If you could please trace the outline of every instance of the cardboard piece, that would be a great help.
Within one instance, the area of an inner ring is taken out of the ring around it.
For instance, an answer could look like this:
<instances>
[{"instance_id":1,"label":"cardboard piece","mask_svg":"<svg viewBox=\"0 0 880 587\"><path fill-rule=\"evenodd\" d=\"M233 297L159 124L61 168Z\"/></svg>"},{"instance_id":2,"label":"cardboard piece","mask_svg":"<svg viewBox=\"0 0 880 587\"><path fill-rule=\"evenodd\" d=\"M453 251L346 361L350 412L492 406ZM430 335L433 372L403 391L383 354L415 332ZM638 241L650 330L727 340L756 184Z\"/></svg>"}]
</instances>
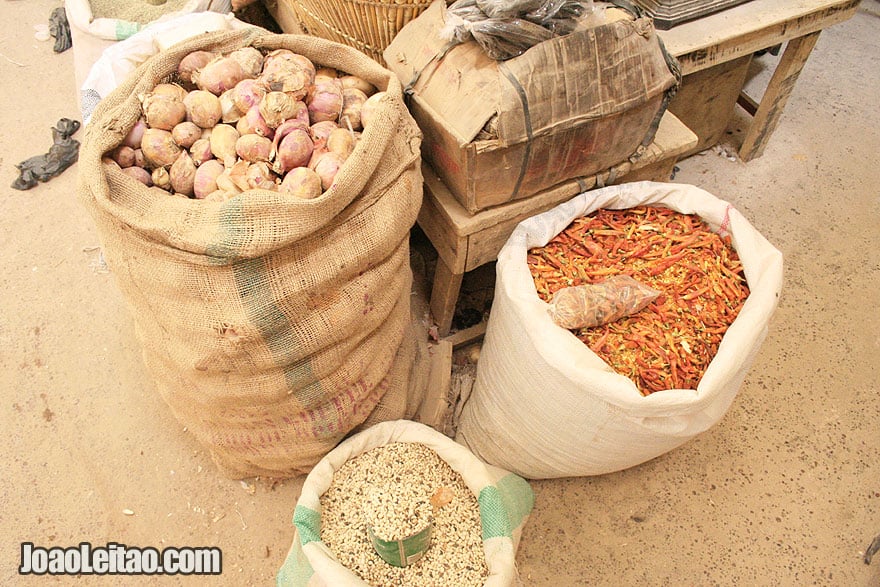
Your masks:
<instances>
[{"instance_id":1,"label":"cardboard piece","mask_svg":"<svg viewBox=\"0 0 880 587\"><path fill-rule=\"evenodd\" d=\"M423 153L456 198L471 213L512 200L528 197L563 181L598 173L631 157L652 138L652 125L666 109L666 92L678 86L649 18L636 19L614 8L605 24L545 41L514 58L498 63L487 56L475 41L451 46L440 34L448 16L444 0L436 0L425 12L402 28L383 54L387 65L410 90L410 110L424 134ZM492 119L496 135L487 139L482 131Z\"/></svg>"}]
</instances>

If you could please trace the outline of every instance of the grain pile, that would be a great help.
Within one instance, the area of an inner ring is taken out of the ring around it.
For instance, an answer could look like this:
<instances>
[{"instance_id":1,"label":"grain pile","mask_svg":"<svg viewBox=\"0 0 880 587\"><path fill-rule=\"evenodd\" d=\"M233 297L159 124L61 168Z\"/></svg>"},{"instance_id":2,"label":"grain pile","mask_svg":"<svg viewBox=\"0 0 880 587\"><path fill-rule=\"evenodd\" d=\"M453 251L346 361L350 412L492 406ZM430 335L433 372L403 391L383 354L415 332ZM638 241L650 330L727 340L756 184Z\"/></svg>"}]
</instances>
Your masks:
<instances>
[{"instance_id":1,"label":"grain pile","mask_svg":"<svg viewBox=\"0 0 880 587\"><path fill-rule=\"evenodd\" d=\"M168 0L163 3L159 4L145 0L90 0L91 11L94 18L105 18L122 20L142 24L147 24L158 19L166 14L181 11L190 0Z\"/></svg>"},{"instance_id":2,"label":"grain pile","mask_svg":"<svg viewBox=\"0 0 880 587\"><path fill-rule=\"evenodd\" d=\"M483 585L488 575L483 546L478 502L461 477L430 448L420 443L397 442L375 448L349 460L335 472L330 487L321 497L321 539L342 564L372 585L379 587L409 585L422 585L460 587ZM432 545L421 559L409 566L400 568L387 564L375 551L369 539L366 511L377 516L375 488L386 488L379 494L386 495L392 488L404 515L398 515L386 510L388 517L381 533L396 538L406 534L411 528L407 527L407 512L416 513L415 519L423 519L426 502L430 504L433 520Z\"/></svg>"}]
</instances>

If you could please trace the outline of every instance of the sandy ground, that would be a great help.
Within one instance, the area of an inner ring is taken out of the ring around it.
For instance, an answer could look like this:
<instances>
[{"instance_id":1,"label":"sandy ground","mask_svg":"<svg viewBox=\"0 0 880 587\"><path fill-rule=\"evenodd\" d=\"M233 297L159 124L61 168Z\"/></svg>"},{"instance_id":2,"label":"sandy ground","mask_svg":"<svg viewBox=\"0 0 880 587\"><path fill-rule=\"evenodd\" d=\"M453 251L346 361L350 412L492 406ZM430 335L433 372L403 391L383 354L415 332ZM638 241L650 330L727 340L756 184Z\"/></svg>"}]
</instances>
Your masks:
<instances>
[{"instance_id":1,"label":"sandy ground","mask_svg":"<svg viewBox=\"0 0 880 587\"><path fill-rule=\"evenodd\" d=\"M880 24L877 0L866 0L856 18L823 32L764 156L746 164L709 152L681 161L677 181L695 184L735 204L786 257L784 293L768 337L733 407L716 427L677 450L633 469L601 477L532 482L538 500L519 549L518 564L525 585L880 585L880 560L865 566L862 553L880 529L880 390L878 386L880 257L877 246L880 211L880 124L876 99L880 92ZM303 480L235 482L219 476L207 454L169 413L144 367L128 310L111 275L101 268L97 232L75 195L76 167L26 193L3 187L0 220L0 369L2 452L0 495L0 584L168 584L271 585L292 538L291 515ZM17 177L16 162L48 150L52 126L62 117L79 118L71 51L55 55L51 43L34 40L34 25L45 23L58 2L1 0L0 72L4 107L0 113L0 179L6 187ZM46 546L118 543L139 546L219 546L223 552L223 575L209 579L34 578L17 576L21 541ZM755 83L759 85L774 57L768 55L756 62ZM735 120L730 139L735 145L740 130Z\"/></svg>"}]
</instances>

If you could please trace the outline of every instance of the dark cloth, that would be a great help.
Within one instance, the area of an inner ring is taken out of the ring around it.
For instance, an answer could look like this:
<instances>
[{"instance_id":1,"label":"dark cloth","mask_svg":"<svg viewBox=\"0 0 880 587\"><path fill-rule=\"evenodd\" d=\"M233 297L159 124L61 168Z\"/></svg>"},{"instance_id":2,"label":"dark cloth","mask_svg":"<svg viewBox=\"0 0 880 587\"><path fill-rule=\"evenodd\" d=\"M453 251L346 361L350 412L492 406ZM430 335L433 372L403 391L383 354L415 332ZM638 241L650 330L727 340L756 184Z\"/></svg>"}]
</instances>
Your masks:
<instances>
[{"instance_id":1,"label":"dark cloth","mask_svg":"<svg viewBox=\"0 0 880 587\"><path fill-rule=\"evenodd\" d=\"M60 174L78 160L80 142L70 137L79 130L81 125L80 121L62 118L52 130L53 144L47 153L29 158L16 165L20 172L20 176L12 183L11 187L18 190L27 190Z\"/></svg>"}]
</instances>

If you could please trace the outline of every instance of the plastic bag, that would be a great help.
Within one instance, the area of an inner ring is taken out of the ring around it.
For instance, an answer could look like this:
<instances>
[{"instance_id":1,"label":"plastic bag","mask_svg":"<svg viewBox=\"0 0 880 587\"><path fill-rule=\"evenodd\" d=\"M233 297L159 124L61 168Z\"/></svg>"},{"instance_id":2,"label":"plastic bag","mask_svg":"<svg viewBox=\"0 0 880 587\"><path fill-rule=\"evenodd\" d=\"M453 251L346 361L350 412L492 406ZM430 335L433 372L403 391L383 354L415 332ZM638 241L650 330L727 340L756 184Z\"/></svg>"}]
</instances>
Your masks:
<instances>
[{"instance_id":1,"label":"plastic bag","mask_svg":"<svg viewBox=\"0 0 880 587\"><path fill-rule=\"evenodd\" d=\"M628 275L616 275L598 283L581 285L563 288L555 293L550 303L549 312L551 317L556 324L567 329L591 328L615 321L638 312L657 298L662 292L641 283Z\"/></svg>"}]
</instances>

